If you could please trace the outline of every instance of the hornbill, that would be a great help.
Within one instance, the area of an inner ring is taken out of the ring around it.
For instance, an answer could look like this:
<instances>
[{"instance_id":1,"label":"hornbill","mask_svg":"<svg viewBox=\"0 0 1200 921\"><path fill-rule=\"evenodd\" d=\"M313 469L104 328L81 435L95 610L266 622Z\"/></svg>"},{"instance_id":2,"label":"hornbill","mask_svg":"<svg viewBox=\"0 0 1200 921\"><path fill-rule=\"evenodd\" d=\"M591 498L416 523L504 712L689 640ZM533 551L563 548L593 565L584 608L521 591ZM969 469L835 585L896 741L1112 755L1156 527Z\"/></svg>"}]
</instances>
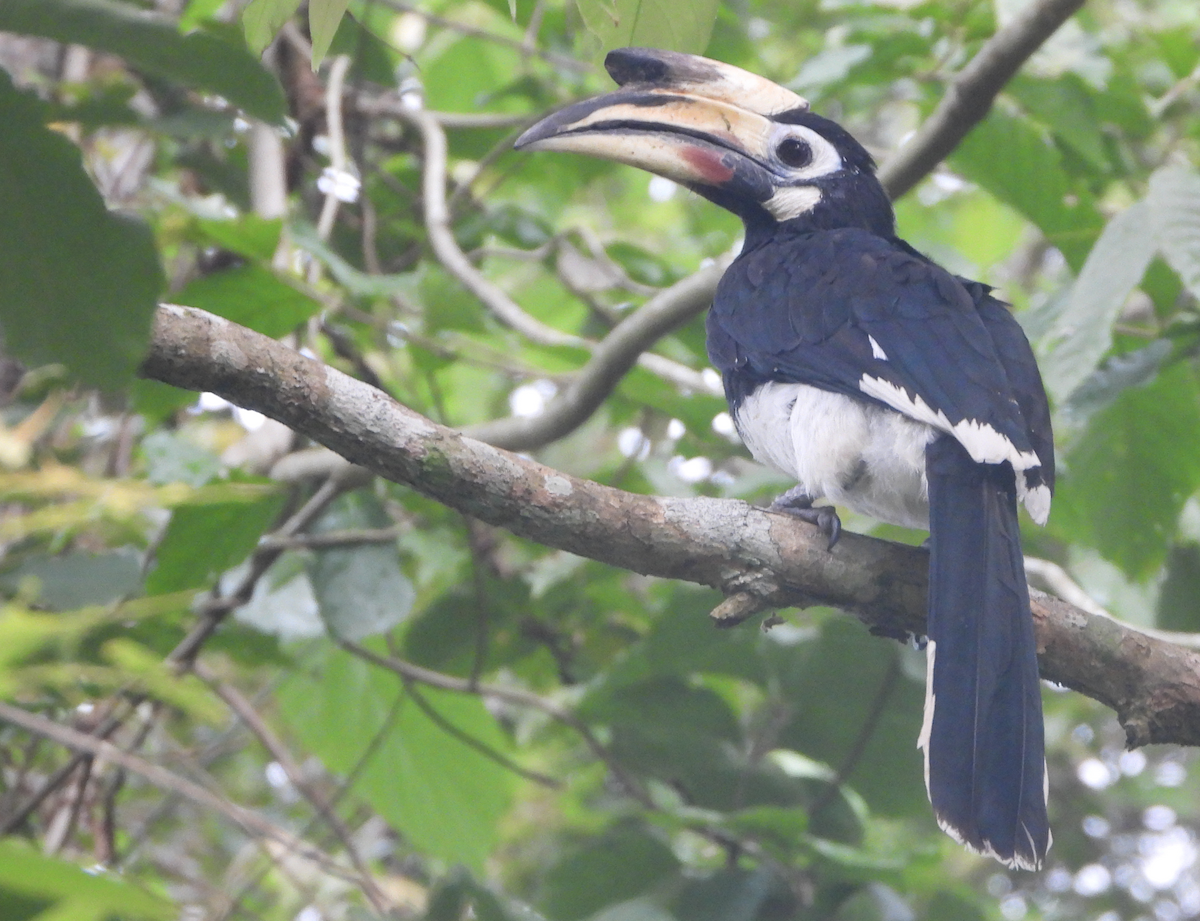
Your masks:
<instances>
[{"instance_id":1,"label":"hornbill","mask_svg":"<svg viewBox=\"0 0 1200 921\"><path fill-rule=\"evenodd\" d=\"M1019 325L987 285L952 275L896 236L893 211L868 153L844 128L812 112L803 97L749 72L699 56L629 47L609 53L605 67L621 89L559 110L531 127L516 142L517 149L578 152L633 165L679 182L743 219L743 249L720 281L707 320L707 353L721 375L735 427L755 458L799 481L774 505L822 526L832 548L841 525L832 507L813 505L821 497L883 521L930 531L926 714L917 745L924 751L926 788L939 825L965 846L1015 867L1039 869L1050 844L1039 673L1017 516L1020 501L1039 524L1048 516L1055 472L1049 407L1031 348Z\"/></svg>"}]
</instances>

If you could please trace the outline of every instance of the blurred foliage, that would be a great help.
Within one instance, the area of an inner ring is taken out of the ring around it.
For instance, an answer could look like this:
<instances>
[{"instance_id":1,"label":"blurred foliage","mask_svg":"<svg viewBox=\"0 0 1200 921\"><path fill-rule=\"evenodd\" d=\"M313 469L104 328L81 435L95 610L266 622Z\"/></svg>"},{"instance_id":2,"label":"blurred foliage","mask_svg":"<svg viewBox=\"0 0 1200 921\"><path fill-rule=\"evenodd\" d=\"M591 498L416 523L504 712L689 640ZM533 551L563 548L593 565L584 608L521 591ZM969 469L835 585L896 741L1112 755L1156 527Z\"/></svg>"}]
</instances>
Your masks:
<instances>
[{"instance_id":1,"label":"blurred foliage","mask_svg":"<svg viewBox=\"0 0 1200 921\"><path fill-rule=\"evenodd\" d=\"M1054 849L1043 873L1016 873L965 853L934 826L915 744L923 694L923 657L828 610L797 612L771 631L709 629L713 593L612 570L477 524L401 487L379 481L336 496L306 478L270 476L276 460L303 445L255 415L132 377L157 299L196 306L299 346L437 420L456 426L542 411L586 360L586 349L534 343L503 326L433 255L421 210L425 147L412 124L395 114L361 115L378 98L445 113L452 232L474 266L542 324L596 341L649 295L739 244L736 220L666 182L603 162L510 151L518 127L553 106L609 87L597 63L606 47L627 43L702 51L796 88L885 159L934 108L951 78L1014 12L1015 2L543 0L250 0L3 0L0 24L0 317L6 337L0 364L0 695L50 722L94 732L305 839L329 856L317 862L99 759L76 760L44 738L0 722L0 898L4 921L53 918L366 919L391 914L434 921L782 921L786 919L1175 919L1200 916L1200 782L1185 751L1124 752L1114 716L1086 698L1046 689ZM1062 481L1049 528L1026 531L1027 552L1053 562L1113 614L1141 625L1200 633L1200 171L1200 10L1192 0L1095 0L1039 50L945 165L897 205L902 235L956 271L1000 287L1037 346L1054 400ZM581 428L535 452L546 464L631 491L766 499L789 485L750 463L730 440L722 402L636 368ZM265 151L254 120L283 125L288 214L255 212ZM341 158L326 120L322 90L336 56L348 55ZM654 344L657 353L698 371L706 365L700 321ZM235 611L200 648L201 678L175 668L197 622ZM344 196L332 224L319 219L335 188Z\"/></svg>"}]
</instances>

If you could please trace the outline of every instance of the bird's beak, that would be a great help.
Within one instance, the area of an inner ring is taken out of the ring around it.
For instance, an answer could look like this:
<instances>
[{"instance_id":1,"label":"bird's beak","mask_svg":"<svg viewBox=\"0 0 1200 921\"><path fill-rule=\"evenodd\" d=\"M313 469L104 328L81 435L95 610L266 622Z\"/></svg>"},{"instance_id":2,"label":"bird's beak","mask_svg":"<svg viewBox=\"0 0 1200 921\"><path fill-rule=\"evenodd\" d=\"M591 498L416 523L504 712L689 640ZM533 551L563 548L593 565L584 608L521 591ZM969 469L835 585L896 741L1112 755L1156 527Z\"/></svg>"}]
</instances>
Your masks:
<instances>
[{"instance_id":1,"label":"bird's beak","mask_svg":"<svg viewBox=\"0 0 1200 921\"><path fill-rule=\"evenodd\" d=\"M607 70L622 89L563 108L529 128L516 142L516 149L583 153L637 167L699 189L740 187L737 191L761 202L773 192L769 153L775 125L772 116L808 107L805 99L755 74L701 57L651 49L630 48L611 52L605 62Z\"/></svg>"}]
</instances>

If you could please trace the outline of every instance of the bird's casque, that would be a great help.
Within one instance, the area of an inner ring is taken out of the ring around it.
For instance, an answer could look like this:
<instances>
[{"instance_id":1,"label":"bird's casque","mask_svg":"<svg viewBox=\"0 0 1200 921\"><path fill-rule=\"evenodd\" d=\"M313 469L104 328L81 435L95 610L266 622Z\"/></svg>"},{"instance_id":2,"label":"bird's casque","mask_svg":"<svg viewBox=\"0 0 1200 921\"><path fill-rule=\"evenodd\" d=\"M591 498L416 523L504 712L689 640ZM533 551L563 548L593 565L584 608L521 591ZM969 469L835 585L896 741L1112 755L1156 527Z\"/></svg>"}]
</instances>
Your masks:
<instances>
[{"instance_id":1,"label":"bird's casque","mask_svg":"<svg viewBox=\"0 0 1200 921\"><path fill-rule=\"evenodd\" d=\"M1017 516L1018 500L1040 524L1048 515L1054 477L1053 442L1047 400L1031 349L1016 320L986 285L954 276L896 237L893 212L868 152L841 126L812 112L804 98L757 75L703 57L631 47L610 53L605 64L620 90L566 107L534 125L515 143L519 149L578 152L632 165L677 181L743 219L746 233L742 251L723 276L707 319L708 354L721 375L736 428L754 457L798 481L774 506L820 525L836 542L837 513L813 503L820 498L888 522L930 530L927 696L921 735L927 789L940 827L966 846L1016 867L1039 868L1050 844L1039 676Z\"/></svg>"}]
</instances>

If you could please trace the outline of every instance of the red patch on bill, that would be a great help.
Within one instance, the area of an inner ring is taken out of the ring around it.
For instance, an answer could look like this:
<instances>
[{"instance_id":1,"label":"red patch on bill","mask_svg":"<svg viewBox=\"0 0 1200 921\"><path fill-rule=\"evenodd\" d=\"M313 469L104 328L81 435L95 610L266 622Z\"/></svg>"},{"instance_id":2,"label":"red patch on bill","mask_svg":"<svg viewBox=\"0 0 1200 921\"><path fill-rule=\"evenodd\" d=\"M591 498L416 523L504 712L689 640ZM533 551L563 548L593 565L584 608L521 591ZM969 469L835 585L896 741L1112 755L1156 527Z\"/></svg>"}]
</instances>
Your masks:
<instances>
[{"instance_id":1,"label":"red patch on bill","mask_svg":"<svg viewBox=\"0 0 1200 921\"><path fill-rule=\"evenodd\" d=\"M723 184L733 177L734 171L724 163L722 154L714 151L710 148L699 146L684 146L681 151L682 158L694 169L700 179L712 185L719 185Z\"/></svg>"}]
</instances>

